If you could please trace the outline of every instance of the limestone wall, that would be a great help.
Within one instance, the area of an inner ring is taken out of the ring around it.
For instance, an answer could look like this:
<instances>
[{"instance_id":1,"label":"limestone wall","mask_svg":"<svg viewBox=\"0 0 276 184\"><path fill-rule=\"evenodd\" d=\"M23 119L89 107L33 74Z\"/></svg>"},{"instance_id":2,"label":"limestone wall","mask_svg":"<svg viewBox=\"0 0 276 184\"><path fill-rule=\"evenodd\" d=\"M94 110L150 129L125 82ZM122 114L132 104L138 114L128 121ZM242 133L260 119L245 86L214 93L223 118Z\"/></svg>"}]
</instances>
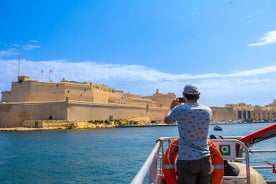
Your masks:
<instances>
[{"instance_id":1,"label":"limestone wall","mask_svg":"<svg viewBox=\"0 0 276 184\"><path fill-rule=\"evenodd\" d=\"M90 84L77 84L67 83L41 82L34 81L28 80L30 81L25 81L21 83L15 82L12 83L12 87L11 91L3 93L2 94L2 101L5 102L28 102L49 101L57 101L64 100L66 96L70 96L71 99L82 101L93 101L92 90Z\"/></svg>"},{"instance_id":2,"label":"limestone wall","mask_svg":"<svg viewBox=\"0 0 276 184\"><path fill-rule=\"evenodd\" d=\"M102 120L117 119L127 119L140 117L143 118L149 118L145 107L141 106L134 105L118 104L107 104L87 102L75 101L67 99L67 101L54 102L32 103L10 103L0 104L0 127L4 128L6 127L10 127L31 126L27 124L28 120L57 120L80 121ZM40 124L36 124L36 126L42 126ZM35 126L33 123L32 121L32 126Z\"/></svg>"},{"instance_id":3,"label":"limestone wall","mask_svg":"<svg viewBox=\"0 0 276 184\"><path fill-rule=\"evenodd\" d=\"M46 128L53 129L67 129L71 128L74 124L72 122L65 120L25 120L22 124L23 127L34 128L43 128L48 129Z\"/></svg>"},{"instance_id":4,"label":"limestone wall","mask_svg":"<svg viewBox=\"0 0 276 184\"><path fill-rule=\"evenodd\" d=\"M22 83L13 82L12 85L12 91L7 91L2 93L2 101L5 102L19 102L28 101L31 88L30 90L30 83L25 83L27 84L22 85Z\"/></svg>"},{"instance_id":5,"label":"limestone wall","mask_svg":"<svg viewBox=\"0 0 276 184\"><path fill-rule=\"evenodd\" d=\"M67 118L67 113L65 100L61 102L57 102L39 103L18 103L0 104L0 127L18 127L22 126L24 121L29 120L47 120L51 119L60 120L66 120Z\"/></svg>"},{"instance_id":6,"label":"limestone wall","mask_svg":"<svg viewBox=\"0 0 276 184\"><path fill-rule=\"evenodd\" d=\"M168 108L164 107L166 108L154 107L156 108L152 107L154 108L149 108L148 112L147 113L148 117L152 120L154 120L163 121L166 114L167 114L168 110Z\"/></svg>"},{"instance_id":7,"label":"limestone wall","mask_svg":"<svg viewBox=\"0 0 276 184\"><path fill-rule=\"evenodd\" d=\"M138 117L147 117L145 107L131 105L119 104L111 104L89 103L83 103L75 101L70 101L70 102L68 106L68 120L73 121L82 121L99 120L120 119L124 119Z\"/></svg>"},{"instance_id":8,"label":"limestone wall","mask_svg":"<svg viewBox=\"0 0 276 184\"><path fill-rule=\"evenodd\" d=\"M63 89L63 97L59 100L64 100L66 95L67 96L71 98L69 99L73 99L79 101L86 101L91 102L95 99L93 99L92 86L91 88L92 84L90 83L71 83L63 82L56 85L60 85Z\"/></svg>"},{"instance_id":9,"label":"limestone wall","mask_svg":"<svg viewBox=\"0 0 276 184\"><path fill-rule=\"evenodd\" d=\"M233 121L237 121L238 119L237 112L232 109L233 108L217 107L212 107L213 116L212 120L215 121L226 121L224 122Z\"/></svg>"},{"instance_id":10,"label":"limestone wall","mask_svg":"<svg viewBox=\"0 0 276 184\"><path fill-rule=\"evenodd\" d=\"M144 98L153 100L155 103L152 104L152 106L159 107L169 107L171 103L172 100L175 99L176 99L176 95L174 93L170 93L166 94L159 93L159 92L158 88L155 93L151 96L146 96L142 98Z\"/></svg>"},{"instance_id":11,"label":"limestone wall","mask_svg":"<svg viewBox=\"0 0 276 184\"><path fill-rule=\"evenodd\" d=\"M123 101L123 96L124 96L122 92L116 92L116 91L111 89L106 86L102 85L93 84L92 92L93 98L93 102L100 103L106 103L113 102L122 103Z\"/></svg>"}]
</instances>

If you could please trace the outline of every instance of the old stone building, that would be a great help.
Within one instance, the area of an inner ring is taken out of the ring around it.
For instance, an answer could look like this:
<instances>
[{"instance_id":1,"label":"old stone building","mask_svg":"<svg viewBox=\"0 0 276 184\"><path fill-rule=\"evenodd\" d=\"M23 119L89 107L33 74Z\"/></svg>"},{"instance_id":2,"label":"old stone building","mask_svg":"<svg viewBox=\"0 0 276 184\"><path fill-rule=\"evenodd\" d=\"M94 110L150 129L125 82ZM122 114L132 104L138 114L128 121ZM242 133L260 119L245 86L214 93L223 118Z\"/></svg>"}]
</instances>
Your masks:
<instances>
[{"instance_id":1,"label":"old stone building","mask_svg":"<svg viewBox=\"0 0 276 184\"><path fill-rule=\"evenodd\" d=\"M0 127L14 127L26 125L26 122L30 120L57 120L80 121L100 120L119 119L125 119L138 117L145 119L149 122L153 119L156 120L162 120L171 100L175 98L175 95L171 94L155 94L162 96L160 102L157 102L156 99L148 97L141 97L140 95L132 94L126 94L122 91L116 90L105 85L100 84L83 82L67 81L64 79L60 82L44 82L33 80L26 76L19 76L17 81L12 83L11 91L2 92L2 99L0 105Z\"/></svg>"},{"instance_id":2,"label":"old stone building","mask_svg":"<svg viewBox=\"0 0 276 184\"><path fill-rule=\"evenodd\" d=\"M234 104L226 104L225 107L212 107L213 113L213 119L214 121L233 122L268 122L275 118L276 118L276 101L275 99L272 103L265 106L264 107L255 105L256 106L253 106L249 104L242 103Z\"/></svg>"},{"instance_id":3,"label":"old stone building","mask_svg":"<svg viewBox=\"0 0 276 184\"><path fill-rule=\"evenodd\" d=\"M25 126L38 127L41 120L58 121L59 124L65 121L80 121L103 120L118 119L139 118L143 119L144 123L148 123L152 120L162 121L170 105L172 100L176 98L175 93L161 94L158 89L152 96L142 96L135 94L127 94L122 91L117 90L101 84L82 82L68 81L64 79L59 82L43 82L35 80L31 80L28 76L19 76L17 81L12 83L11 90L2 92L2 99L0 105L0 127L18 127ZM248 105L243 103L235 104L228 104L223 107L211 107L213 111L213 121L227 122L250 121L269 121L276 117L276 100L264 107Z\"/></svg>"},{"instance_id":4,"label":"old stone building","mask_svg":"<svg viewBox=\"0 0 276 184\"><path fill-rule=\"evenodd\" d=\"M256 106L253 106L249 104L242 103L234 104L230 104L226 105L226 107L231 108L236 112L237 119L240 120L258 122L263 121L267 122L272 120L272 119L276 118L276 101L275 99L272 103L265 106L264 107L255 105Z\"/></svg>"}]
</instances>

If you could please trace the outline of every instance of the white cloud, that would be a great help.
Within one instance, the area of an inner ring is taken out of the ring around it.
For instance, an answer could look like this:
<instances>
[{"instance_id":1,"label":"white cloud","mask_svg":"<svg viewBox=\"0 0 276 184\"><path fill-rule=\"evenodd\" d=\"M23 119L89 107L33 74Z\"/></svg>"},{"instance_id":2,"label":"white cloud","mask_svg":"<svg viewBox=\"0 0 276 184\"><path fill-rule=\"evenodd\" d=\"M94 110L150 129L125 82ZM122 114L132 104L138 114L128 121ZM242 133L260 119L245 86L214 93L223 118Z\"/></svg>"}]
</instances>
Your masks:
<instances>
[{"instance_id":1,"label":"white cloud","mask_svg":"<svg viewBox=\"0 0 276 184\"><path fill-rule=\"evenodd\" d=\"M7 50L0 50L0 58L8 57L14 55L18 55L18 53L14 50L16 49L9 49Z\"/></svg>"},{"instance_id":2,"label":"white cloud","mask_svg":"<svg viewBox=\"0 0 276 184\"><path fill-rule=\"evenodd\" d=\"M26 44L28 45L24 45L22 46L23 50L29 50L27 51L35 49L42 47L41 46L32 44Z\"/></svg>"},{"instance_id":3,"label":"white cloud","mask_svg":"<svg viewBox=\"0 0 276 184\"><path fill-rule=\"evenodd\" d=\"M259 42L255 43L248 44L248 46L261 46L271 44L276 43L276 30L272 31L271 31L267 33L261 38L260 37Z\"/></svg>"},{"instance_id":4,"label":"white cloud","mask_svg":"<svg viewBox=\"0 0 276 184\"><path fill-rule=\"evenodd\" d=\"M28 42L24 44L20 43L15 43L9 44L12 46L8 49L0 50L0 58L8 58L15 55L21 55L19 54L23 51L29 51L40 48L42 47L36 43L38 42L35 40L29 40Z\"/></svg>"},{"instance_id":5,"label":"white cloud","mask_svg":"<svg viewBox=\"0 0 276 184\"><path fill-rule=\"evenodd\" d=\"M63 60L47 61L37 61L21 60L20 65L18 60L0 60L0 71L1 75L0 82L0 91L5 91L10 90L10 85L12 81L16 81L17 75L29 75L33 80L48 81L50 80L58 82L64 78L69 81L88 82L93 82L107 85L112 88L122 90L126 93L132 93L144 96L153 94L157 88L163 93L173 92L180 96L183 88L186 83L193 83L198 84L202 92L202 96L201 100L205 103L212 105L222 106L228 103L237 103L243 100L247 103L262 105L270 103L275 98L276 90L276 64L250 70L231 72L233 73L206 73L194 75L195 74L183 74L163 73L152 68L136 65L105 64L90 61L82 62L68 62ZM266 98L260 102L260 96ZM49 72L50 68L53 72Z\"/></svg>"}]
</instances>

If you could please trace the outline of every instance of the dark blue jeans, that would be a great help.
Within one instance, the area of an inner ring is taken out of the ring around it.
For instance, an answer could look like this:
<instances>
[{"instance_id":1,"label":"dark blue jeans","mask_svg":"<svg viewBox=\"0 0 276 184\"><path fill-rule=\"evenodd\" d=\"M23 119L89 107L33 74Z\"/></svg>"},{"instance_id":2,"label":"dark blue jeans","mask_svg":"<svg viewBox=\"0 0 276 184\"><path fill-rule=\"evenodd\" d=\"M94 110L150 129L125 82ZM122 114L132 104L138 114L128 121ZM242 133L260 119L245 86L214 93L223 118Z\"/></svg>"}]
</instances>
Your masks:
<instances>
[{"instance_id":1,"label":"dark blue jeans","mask_svg":"<svg viewBox=\"0 0 276 184\"><path fill-rule=\"evenodd\" d=\"M209 156L196 160L177 160L177 164L176 162L177 168L178 180L178 184L212 184L211 179L211 171L210 169L211 165L210 158Z\"/></svg>"}]
</instances>

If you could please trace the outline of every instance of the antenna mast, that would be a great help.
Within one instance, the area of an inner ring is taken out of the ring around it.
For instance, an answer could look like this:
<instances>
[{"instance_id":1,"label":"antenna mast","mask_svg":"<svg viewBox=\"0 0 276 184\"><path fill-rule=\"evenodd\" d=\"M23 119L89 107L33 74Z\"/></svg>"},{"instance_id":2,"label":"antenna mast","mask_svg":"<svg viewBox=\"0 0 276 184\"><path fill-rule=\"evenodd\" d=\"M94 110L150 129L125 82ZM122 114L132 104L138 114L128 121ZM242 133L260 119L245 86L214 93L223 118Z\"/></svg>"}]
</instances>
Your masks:
<instances>
[{"instance_id":1,"label":"antenna mast","mask_svg":"<svg viewBox=\"0 0 276 184\"><path fill-rule=\"evenodd\" d=\"M21 62L19 58L18 67L18 78L20 74L20 66Z\"/></svg>"}]
</instances>

